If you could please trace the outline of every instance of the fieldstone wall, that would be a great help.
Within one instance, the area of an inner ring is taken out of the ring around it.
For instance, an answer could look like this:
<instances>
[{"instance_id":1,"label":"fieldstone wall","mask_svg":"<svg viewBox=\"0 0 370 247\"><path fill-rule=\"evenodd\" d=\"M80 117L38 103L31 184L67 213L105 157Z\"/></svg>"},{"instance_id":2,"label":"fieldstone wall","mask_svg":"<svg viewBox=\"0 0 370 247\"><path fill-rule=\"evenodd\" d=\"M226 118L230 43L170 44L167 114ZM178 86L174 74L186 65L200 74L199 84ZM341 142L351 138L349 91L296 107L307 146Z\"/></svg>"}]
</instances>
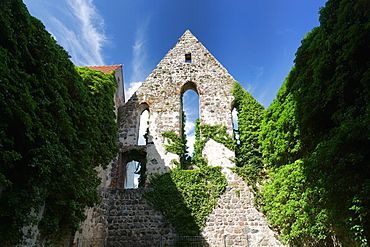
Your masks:
<instances>
[{"instance_id":1,"label":"fieldstone wall","mask_svg":"<svg viewBox=\"0 0 370 247\"><path fill-rule=\"evenodd\" d=\"M75 236L75 243L87 244L97 246L158 246L161 240L172 244L177 232L171 227L166 225L164 216L149 206L139 190L124 190L125 165L131 160L129 153L140 150L138 161L146 159L146 175L169 172L174 167L173 160L179 160L178 155L166 152L164 145L168 143L161 133L172 131L177 134L181 135L182 94L188 90L193 90L199 94L199 112L201 124L217 125L221 124L226 126L228 135L233 136L232 111L232 104L234 99L232 94L234 79L227 71L193 35L188 29L178 41L174 48L170 50L151 73L132 97L119 109L118 116L119 131L118 136L118 144L120 148L120 154L112 163L108 169L99 173L104 182L100 188L103 204L87 211L88 219L83 223L81 229ZM204 147L202 155L207 160L209 165L223 167L223 171L228 180L227 190L221 197L212 213L208 216L206 225L202 232L203 237L211 247L238 246L282 246L274 232L270 230L264 216L254 208L253 195L246 183L229 169L236 165L231 161L235 158L234 152L213 140L209 140ZM138 147L140 116L144 110L149 110L150 114L146 145Z\"/></svg>"},{"instance_id":2,"label":"fieldstone wall","mask_svg":"<svg viewBox=\"0 0 370 247\"><path fill-rule=\"evenodd\" d=\"M181 134L182 94L188 90L193 90L199 94L199 109L201 124L208 124L212 125L221 124L227 127L229 136L233 136L232 123L232 103L234 99L232 93L234 79L228 72L197 39L188 29L178 41L174 48L170 50L146 79L142 85L121 109L120 116L119 142L124 146L137 145L140 120L140 114L146 109L150 110L149 133L147 143L147 174L168 172L174 165L172 160L178 160L178 156L167 152L163 146L168 142L162 136L163 132L172 131L179 135ZM223 159L226 166L234 166L230 159L234 158L234 154L230 152L214 152L215 148L213 145L206 145L203 154L216 160Z\"/></svg>"},{"instance_id":3,"label":"fieldstone wall","mask_svg":"<svg viewBox=\"0 0 370 247\"><path fill-rule=\"evenodd\" d=\"M228 184L225 193L219 198L218 203L206 220L206 225L202 232L203 236L210 246L215 247L224 247L228 246L232 247L259 246L266 246L270 247L279 246L285 246L278 240L279 238L277 234L268 227L268 224L263 214L258 211L257 210L254 205L254 196L246 183L239 176L228 169L224 167L223 172L226 176L228 180Z\"/></svg>"},{"instance_id":4,"label":"fieldstone wall","mask_svg":"<svg viewBox=\"0 0 370 247\"><path fill-rule=\"evenodd\" d=\"M153 209L147 202L142 194L146 189L108 189L101 192L103 202L99 206L94 208L90 211L91 215L90 219L94 220L95 228L87 228L82 226L80 230L76 235L75 242L77 246L105 246L109 247L118 246L128 246L132 247L139 246L158 246L173 242L177 235L175 230L170 224L166 224L165 218L163 214Z\"/></svg>"}]
</instances>

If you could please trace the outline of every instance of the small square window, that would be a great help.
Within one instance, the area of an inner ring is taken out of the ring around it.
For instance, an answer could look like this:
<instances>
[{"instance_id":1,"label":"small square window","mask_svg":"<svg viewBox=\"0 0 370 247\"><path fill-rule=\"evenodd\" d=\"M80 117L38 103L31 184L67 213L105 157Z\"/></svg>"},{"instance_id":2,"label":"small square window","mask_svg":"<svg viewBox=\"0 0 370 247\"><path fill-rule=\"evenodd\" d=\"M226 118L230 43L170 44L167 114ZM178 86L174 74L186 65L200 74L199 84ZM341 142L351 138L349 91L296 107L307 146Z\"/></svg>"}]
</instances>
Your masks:
<instances>
[{"instance_id":1,"label":"small square window","mask_svg":"<svg viewBox=\"0 0 370 247\"><path fill-rule=\"evenodd\" d=\"M185 53L185 62L187 63L191 63L191 53L187 53L186 55Z\"/></svg>"}]
</instances>

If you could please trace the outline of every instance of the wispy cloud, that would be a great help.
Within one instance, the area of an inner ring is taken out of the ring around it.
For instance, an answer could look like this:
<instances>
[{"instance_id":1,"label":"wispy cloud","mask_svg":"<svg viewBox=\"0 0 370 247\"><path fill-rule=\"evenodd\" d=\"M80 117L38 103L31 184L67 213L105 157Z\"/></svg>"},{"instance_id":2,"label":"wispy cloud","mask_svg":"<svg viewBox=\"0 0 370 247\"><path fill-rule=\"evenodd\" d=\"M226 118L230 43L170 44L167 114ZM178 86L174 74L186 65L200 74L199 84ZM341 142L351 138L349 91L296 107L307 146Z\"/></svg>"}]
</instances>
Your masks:
<instances>
[{"instance_id":1,"label":"wispy cloud","mask_svg":"<svg viewBox=\"0 0 370 247\"><path fill-rule=\"evenodd\" d=\"M146 140L145 140L144 136L146 133L148 127L149 113L148 111L145 111L141 114L140 119L140 125L138 141L138 145L144 145L146 144Z\"/></svg>"},{"instance_id":2,"label":"wispy cloud","mask_svg":"<svg viewBox=\"0 0 370 247\"><path fill-rule=\"evenodd\" d=\"M107 39L104 33L104 20L97 11L95 5L93 4L93 0L67 0L67 4L69 5L74 21L75 27L73 31L73 35L78 41L69 40L65 40L73 45L77 42L79 43L79 49L77 53L75 50L72 53L71 51L72 59L77 65L104 65L104 61L102 53L102 46L106 43Z\"/></svg>"},{"instance_id":3,"label":"wispy cloud","mask_svg":"<svg viewBox=\"0 0 370 247\"><path fill-rule=\"evenodd\" d=\"M147 60L146 41L146 33L147 27L149 23L149 19L145 20L143 20L138 26L135 35L135 41L133 47L132 73L131 77L131 81L134 82L140 81L144 80L146 75L145 62Z\"/></svg>"},{"instance_id":4,"label":"wispy cloud","mask_svg":"<svg viewBox=\"0 0 370 247\"><path fill-rule=\"evenodd\" d=\"M132 82L126 87L125 92L125 97L126 101L137 91L140 86L141 86L142 82L141 81L139 82Z\"/></svg>"},{"instance_id":5,"label":"wispy cloud","mask_svg":"<svg viewBox=\"0 0 370 247\"><path fill-rule=\"evenodd\" d=\"M189 121L187 120L185 124L185 131L186 135L188 135L192 133L194 133L195 129L195 123L191 121Z\"/></svg>"},{"instance_id":6,"label":"wispy cloud","mask_svg":"<svg viewBox=\"0 0 370 247\"><path fill-rule=\"evenodd\" d=\"M190 90L189 90L183 94L183 107L186 115L185 130L186 137L187 141L188 151L191 157L194 151L195 135L195 122L196 120L199 116L199 97L194 91Z\"/></svg>"},{"instance_id":7,"label":"wispy cloud","mask_svg":"<svg viewBox=\"0 0 370 247\"><path fill-rule=\"evenodd\" d=\"M297 33L291 29L287 28L286 29L277 31L276 34L278 35L282 35L288 33Z\"/></svg>"},{"instance_id":8,"label":"wispy cloud","mask_svg":"<svg viewBox=\"0 0 370 247\"><path fill-rule=\"evenodd\" d=\"M125 89L126 95L126 99L129 99L132 95L141 85L147 75L147 69L145 63L147 59L146 40L146 35L147 29L149 22L149 18L141 21L137 28L135 35L135 39L134 44L132 48L133 53L132 66L132 73L126 91Z\"/></svg>"},{"instance_id":9,"label":"wispy cloud","mask_svg":"<svg viewBox=\"0 0 370 247\"><path fill-rule=\"evenodd\" d=\"M194 135L187 136L187 146L189 147L188 149L189 155L190 153L191 157L194 151L194 146L196 139L195 140L195 135L193 134Z\"/></svg>"},{"instance_id":10,"label":"wispy cloud","mask_svg":"<svg viewBox=\"0 0 370 247\"><path fill-rule=\"evenodd\" d=\"M32 0L28 3L45 25L47 29L63 48L71 55L71 59L76 66L99 65L104 65L102 47L108 41L104 33L104 20L97 11L95 6L92 0L67 0L58 2L51 4L45 0L42 1L43 8L37 5L33 5Z\"/></svg>"},{"instance_id":11,"label":"wispy cloud","mask_svg":"<svg viewBox=\"0 0 370 247\"><path fill-rule=\"evenodd\" d=\"M191 156L194 151L195 135L195 123L187 120L185 124L185 131L187 143L189 155L190 154Z\"/></svg>"}]
</instances>

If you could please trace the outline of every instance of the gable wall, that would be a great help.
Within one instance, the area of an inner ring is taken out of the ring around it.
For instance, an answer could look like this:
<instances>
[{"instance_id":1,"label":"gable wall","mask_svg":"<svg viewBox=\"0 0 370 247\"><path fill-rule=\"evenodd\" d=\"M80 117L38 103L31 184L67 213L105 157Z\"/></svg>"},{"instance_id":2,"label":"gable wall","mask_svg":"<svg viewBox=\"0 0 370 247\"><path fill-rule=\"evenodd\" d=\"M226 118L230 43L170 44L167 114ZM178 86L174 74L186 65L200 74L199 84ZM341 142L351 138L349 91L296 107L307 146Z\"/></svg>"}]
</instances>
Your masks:
<instances>
[{"instance_id":1,"label":"gable wall","mask_svg":"<svg viewBox=\"0 0 370 247\"><path fill-rule=\"evenodd\" d=\"M177 155L165 152L164 145L168 142L162 137L162 133L172 131L179 135L181 130L182 93L187 89L184 85L190 82L194 85L199 97L199 109L201 124L209 124L211 125L222 124L227 127L229 136L233 136L232 125L231 106L233 101L232 90L234 79L228 72L210 53L188 30L179 40L175 47L169 51L147 78L142 85L124 107L130 108L128 111L124 109L122 119L124 119L130 111L131 118L124 123L120 127L120 142L124 145L137 145L139 120L138 119L141 113L138 109L139 105L144 102L148 104L150 113L149 126L149 136L147 148L147 157L148 161L147 168L148 174L168 172L170 168L173 168L173 159L178 160ZM215 148L213 144L205 146L204 153L205 157L212 156L214 160L225 160L225 155L229 158L234 158L233 152L215 152ZM191 63L185 62L185 54L191 53ZM212 165L219 165L234 166L231 162L221 164L217 163Z\"/></svg>"},{"instance_id":2,"label":"gable wall","mask_svg":"<svg viewBox=\"0 0 370 247\"><path fill-rule=\"evenodd\" d=\"M136 208L137 200L127 200L126 194L129 190L123 189L124 179L124 166L126 161L124 156L126 151L141 148L146 155L147 165L147 175L169 172L173 165L172 159L178 160L178 155L166 152L164 146L167 142L161 133L172 131L179 135L181 130L182 93L188 89L194 89L199 94L199 107L201 124L217 125L221 124L226 126L229 136L233 136L232 114L231 116L233 97L232 92L234 79L227 71L190 32L186 31L174 48L170 50L150 74L137 91L119 110L119 144L121 151L121 156L115 160L107 171L106 185L101 188L101 193L104 203L94 209L89 209L90 214L80 233L76 233L76 239L90 239L103 236L106 246L116 246L117 240L126 242L130 240L138 242L146 239L159 241L159 234L169 239L176 237L176 232L162 224L162 215L146 206L146 200L134 191L129 192L138 197L146 210ZM268 224L263 215L256 210L253 204L253 194L249 190L247 184L228 168L236 166L232 161L235 156L234 152L211 139L206 144L201 155L208 160L209 165L223 167L223 171L228 181L226 191L219 199L218 204L207 218L207 223L202 232L202 237L212 246L283 246L277 239L274 232L269 229ZM146 146L138 146L140 115L147 106L150 112L149 125L149 135ZM148 220L139 224L132 225L131 231L125 228L134 215L133 221ZM185 62L185 56L191 52L191 63ZM127 214L126 209L134 209ZM145 222L157 222L152 225Z\"/></svg>"}]
</instances>

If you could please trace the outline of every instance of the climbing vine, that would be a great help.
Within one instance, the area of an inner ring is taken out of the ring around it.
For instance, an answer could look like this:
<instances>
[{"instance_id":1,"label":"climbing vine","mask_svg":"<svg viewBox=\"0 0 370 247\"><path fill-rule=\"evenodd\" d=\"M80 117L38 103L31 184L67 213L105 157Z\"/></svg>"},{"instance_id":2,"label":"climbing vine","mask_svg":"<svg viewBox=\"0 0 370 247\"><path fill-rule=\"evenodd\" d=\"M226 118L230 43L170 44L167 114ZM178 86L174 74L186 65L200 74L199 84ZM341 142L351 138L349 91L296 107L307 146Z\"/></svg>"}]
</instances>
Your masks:
<instances>
[{"instance_id":1,"label":"climbing vine","mask_svg":"<svg viewBox=\"0 0 370 247\"><path fill-rule=\"evenodd\" d=\"M207 165L207 161L202 157L202 152L206 143L211 139L219 143L224 145L226 147L231 150L235 150L236 147L235 140L228 135L225 126L221 125L216 125L212 126L208 124L200 124L200 120L199 117L196 121L195 131L196 141L194 145L194 154L192 158L192 163L193 163L200 167L203 167Z\"/></svg>"},{"instance_id":2,"label":"climbing vine","mask_svg":"<svg viewBox=\"0 0 370 247\"><path fill-rule=\"evenodd\" d=\"M370 153L370 132L369 123L370 83L369 56L365 55L370 53L369 39L370 35L370 15L369 0L328 0L325 7L320 10L320 26L313 29L304 39L296 54L295 64L268 110L262 125L262 145L264 161L269 170L269 178L263 187L261 197L263 202L262 207L272 225L279 229L289 244L296 246L370 246L370 171L369 167Z\"/></svg>"},{"instance_id":3,"label":"climbing vine","mask_svg":"<svg viewBox=\"0 0 370 247\"><path fill-rule=\"evenodd\" d=\"M181 136L179 136L172 131L170 131L162 133L163 138L164 137L168 139L167 140L168 144L165 144L165 148L167 152L173 153L179 155L180 161L180 163L174 160L173 162L175 163L177 167L181 169L185 169L190 163L190 159L192 158L187 155L188 151L187 150L187 142L185 132L185 126L186 118L184 110L182 113L182 125Z\"/></svg>"},{"instance_id":4,"label":"climbing vine","mask_svg":"<svg viewBox=\"0 0 370 247\"><path fill-rule=\"evenodd\" d=\"M213 167L207 166L207 162L202 156L203 149L206 143L211 139L224 145L231 150L235 150L235 140L228 135L225 126L219 125L212 126L207 124L201 125L199 119L196 120L196 139L193 157L187 156L186 136L183 134L180 137L171 131L161 134L168 139L168 144L165 144L166 151L176 154L180 156L180 163L169 173L153 176L150 180L150 187L154 188L154 191L147 192L145 195L157 210L162 211L170 223L174 225L181 235L198 235L204 225L205 217L210 214L219 197L225 189L227 184L227 180L221 172L221 167ZM190 163L196 165L200 169L190 170L185 170ZM183 112L183 119L182 134L184 131L185 115Z\"/></svg>"},{"instance_id":5,"label":"climbing vine","mask_svg":"<svg viewBox=\"0 0 370 247\"><path fill-rule=\"evenodd\" d=\"M177 230L180 234L190 236L199 235L201 230L205 223L206 216L210 214L218 199L225 189L227 182L226 178L221 174L221 167L213 167L207 166L199 169L191 170L182 170L177 168L173 169L168 173L153 176L150 180L151 182L149 186L155 190L146 192L145 196L154 207L165 215L167 219Z\"/></svg>"},{"instance_id":6,"label":"climbing vine","mask_svg":"<svg viewBox=\"0 0 370 247\"><path fill-rule=\"evenodd\" d=\"M0 4L1 13L0 24L0 174L0 238L1 246L10 246L19 245L23 235L22 226L37 226L41 234L40 238L47 241L62 237L76 230L80 222L86 218L84 209L100 201L96 188L100 182L95 168L101 165L105 166L116 154L117 127L115 121L113 94L115 90L115 83L113 75L84 71L82 76L77 72L66 51L56 43L40 21L30 15L21 0L2 0ZM37 217L40 211L41 217Z\"/></svg>"},{"instance_id":7,"label":"climbing vine","mask_svg":"<svg viewBox=\"0 0 370 247\"><path fill-rule=\"evenodd\" d=\"M235 152L236 158L235 160L236 166L233 170L252 186L256 190L256 182L264 177L264 168L262 160L262 154L260 148L261 147L260 134L264 111L264 107L248 92L237 82L235 82L233 90L234 102L233 106L237 111L238 123L238 127L235 132L239 137L239 141L236 146Z\"/></svg>"}]
</instances>

